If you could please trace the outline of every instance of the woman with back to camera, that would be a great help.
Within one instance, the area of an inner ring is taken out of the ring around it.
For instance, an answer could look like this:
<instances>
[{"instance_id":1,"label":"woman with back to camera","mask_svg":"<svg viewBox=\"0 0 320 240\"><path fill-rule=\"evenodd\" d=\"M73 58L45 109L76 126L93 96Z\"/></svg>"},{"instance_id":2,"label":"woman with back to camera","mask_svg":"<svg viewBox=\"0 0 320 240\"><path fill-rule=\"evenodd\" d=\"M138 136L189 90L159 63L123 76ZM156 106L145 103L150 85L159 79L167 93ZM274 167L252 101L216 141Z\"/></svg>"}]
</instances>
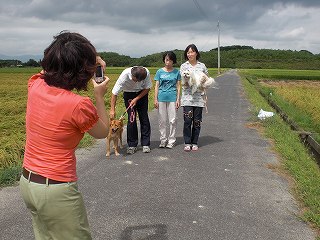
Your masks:
<instances>
[{"instance_id":1,"label":"woman with back to camera","mask_svg":"<svg viewBox=\"0 0 320 240\"><path fill-rule=\"evenodd\" d=\"M202 120L202 112L205 105L204 92L199 90L198 90L192 94L192 88L186 84L182 86L181 106L183 107L184 122L183 133L185 145L184 146L184 151L198 151L198 141L200 133ZM208 70L204 63L198 61L200 57L200 54L197 48L194 44L189 44L186 48L184 52L184 57L187 61L181 65L180 70L181 76L186 70L191 72L196 71L202 72L208 75Z\"/></svg>"},{"instance_id":2,"label":"woman with back to camera","mask_svg":"<svg viewBox=\"0 0 320 240\"><path fill-rule=\"evenodd\" d=\"M64 31L54 37L53 42L44 50L44 57L41 64L43 69L40 73L31 77L28 82L28 95L26 117L26 143L23 164L23 171L20 181L20 190L24 201L32 216L33 228L36 239L92 239L82 196L78 189L77 182L75 149L86 132L95 138L105 138L108 132L109 120L105 109L104 96L107 89L108 77L99 85L92 80L94 88L94 95L96 102L96 108L89 98L76 94L71 90L87 90L87 86L94 74L98 61L105 69L105 62L97 55L95 47L84 37L79 34Z\"/></svg>"}]
</instances>

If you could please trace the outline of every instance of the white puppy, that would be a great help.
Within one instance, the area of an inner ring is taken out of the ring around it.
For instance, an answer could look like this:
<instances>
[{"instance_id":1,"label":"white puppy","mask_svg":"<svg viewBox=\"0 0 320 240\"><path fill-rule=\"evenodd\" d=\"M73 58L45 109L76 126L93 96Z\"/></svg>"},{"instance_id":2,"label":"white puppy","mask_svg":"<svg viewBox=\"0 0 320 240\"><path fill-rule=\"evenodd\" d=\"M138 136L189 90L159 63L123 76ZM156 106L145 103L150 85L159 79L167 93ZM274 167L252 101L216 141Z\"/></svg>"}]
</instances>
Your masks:
<instances>
[{"instance_id":1,"label":"white puppy","mask_svg":"<svg viewBox=\"0 0 320 240\"><path fill-rule=\"evenodd\" d=\"M182 86L187 87L191 87L192 91L192 94L198 90L202 91L207 88L211 86L216 84L216 83L214 79L215 78L209 77L204 73L199 71L195 71L191 72L187 70L182 73L181 78Z\"/></svg>"}]
</instances>

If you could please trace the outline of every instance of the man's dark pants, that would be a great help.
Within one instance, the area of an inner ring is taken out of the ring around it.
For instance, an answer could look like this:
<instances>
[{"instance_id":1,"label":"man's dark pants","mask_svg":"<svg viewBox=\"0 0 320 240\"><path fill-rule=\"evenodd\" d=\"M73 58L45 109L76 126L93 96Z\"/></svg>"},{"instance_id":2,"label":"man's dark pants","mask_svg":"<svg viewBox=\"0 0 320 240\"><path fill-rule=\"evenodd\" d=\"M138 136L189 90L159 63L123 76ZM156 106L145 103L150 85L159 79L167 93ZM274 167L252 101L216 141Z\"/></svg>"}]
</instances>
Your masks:
<instances>
[{"instance_id":1,"label":"man's dark pants","mask_svg":"<svg viewBox=\"0 0 320 240\"><path fill-rule=\"evenodd\" d=\"M127 139L128 147L137 147L138 143L138 131L136 119L136 116L137 112L139 116L141 135L141 145L144 146L150 146L150 142L151 128L149 119L148 114L148 94L145 95L145 96L138 100L136 106L127 110L128 119L127 128ZM134 99L134 98L140 94L140 92L124 92L123 95L124 101L126 108L128 108L130 100Z\"/></svg>"}]
</instances>

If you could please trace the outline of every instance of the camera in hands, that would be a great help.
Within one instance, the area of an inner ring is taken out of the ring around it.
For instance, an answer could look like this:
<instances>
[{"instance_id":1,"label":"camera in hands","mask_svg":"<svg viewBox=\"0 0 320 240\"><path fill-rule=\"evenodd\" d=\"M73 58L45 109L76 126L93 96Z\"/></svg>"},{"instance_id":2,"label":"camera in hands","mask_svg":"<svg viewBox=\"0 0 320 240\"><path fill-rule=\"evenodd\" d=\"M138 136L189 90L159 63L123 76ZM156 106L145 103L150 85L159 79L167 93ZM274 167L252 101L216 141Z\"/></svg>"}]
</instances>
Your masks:
<instances>
[{"instance_id":1,"label":"camera in hands","mask_svg":"<svg viewBox=\"0 0 320 240\"><path fill-rule=\"evenodd\" d=\"M100 83L104 81L104 74L103 69L101 65L98 65L96 69L96 71L94 75L94 79L96 83Z\"/></svg>"}]
</instances>

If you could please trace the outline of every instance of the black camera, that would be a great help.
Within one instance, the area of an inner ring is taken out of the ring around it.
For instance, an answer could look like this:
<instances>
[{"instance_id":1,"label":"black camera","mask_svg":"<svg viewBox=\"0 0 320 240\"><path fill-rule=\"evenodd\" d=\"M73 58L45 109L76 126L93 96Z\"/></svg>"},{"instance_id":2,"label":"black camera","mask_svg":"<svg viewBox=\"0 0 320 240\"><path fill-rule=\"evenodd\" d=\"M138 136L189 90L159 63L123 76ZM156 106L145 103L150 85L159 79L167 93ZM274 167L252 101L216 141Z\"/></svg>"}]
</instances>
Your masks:
<instances>
[{"instance_id":1,"label":"black camera","mask_svg":"<svg viewBox=\"0 0 320 240\"><path fill-rule=\"evenodd\" d=\"M100 83L104 81L104 74L103 69L101 65L98 65L96 69L96 71L94 75L94 79L96 83Z\"/></svg>"}]
</instances>

